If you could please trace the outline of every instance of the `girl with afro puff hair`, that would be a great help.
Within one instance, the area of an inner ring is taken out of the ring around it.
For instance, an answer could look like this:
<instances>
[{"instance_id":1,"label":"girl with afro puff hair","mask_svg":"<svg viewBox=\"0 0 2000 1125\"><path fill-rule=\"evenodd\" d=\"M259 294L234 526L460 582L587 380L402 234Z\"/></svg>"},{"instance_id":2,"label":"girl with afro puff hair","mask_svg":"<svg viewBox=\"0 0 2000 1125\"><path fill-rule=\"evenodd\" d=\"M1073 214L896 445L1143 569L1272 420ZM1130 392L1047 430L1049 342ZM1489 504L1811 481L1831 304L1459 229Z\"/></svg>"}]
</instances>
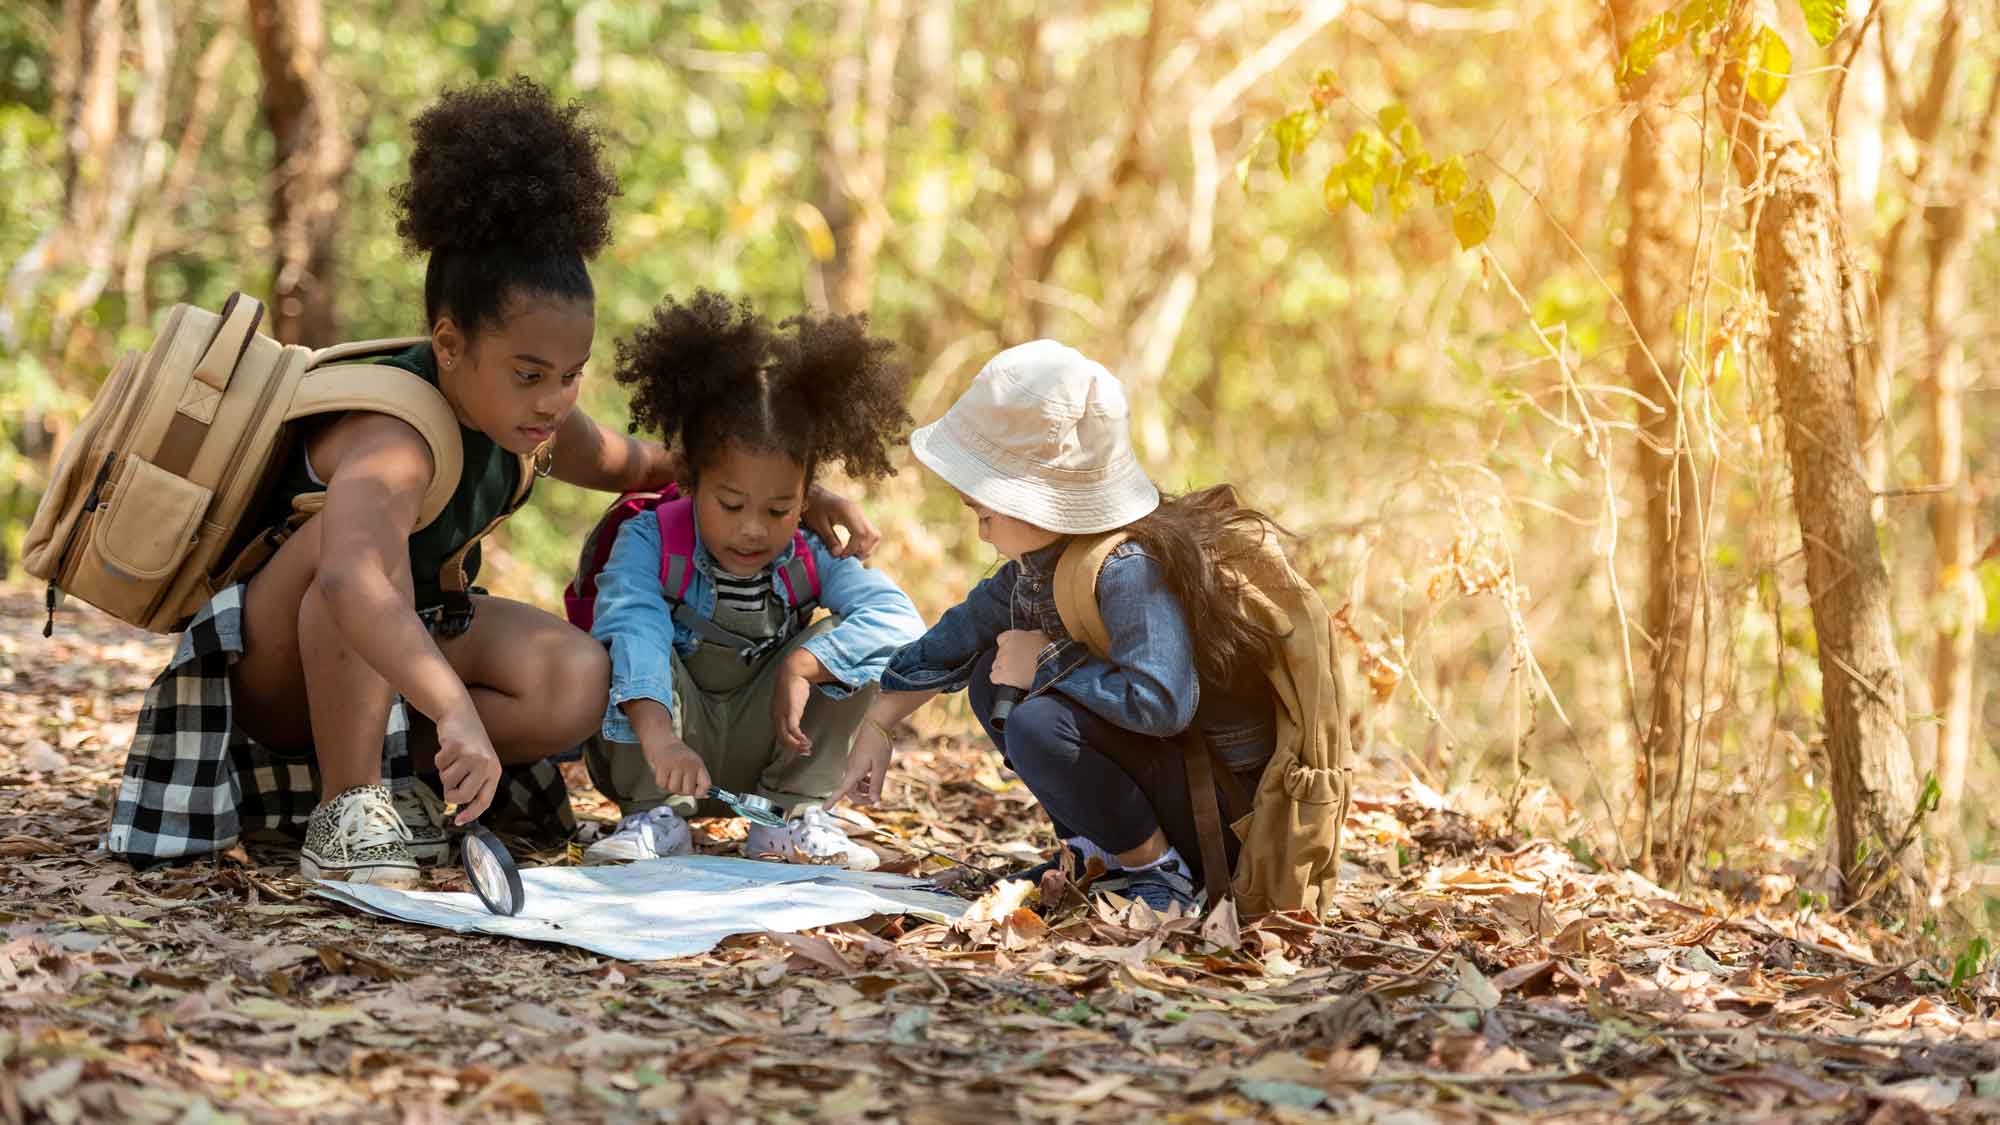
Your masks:
<instances>
[{"instance_id":1,"label":"girl with afro puff hair","mask_svg":"<svg viewBox=\"0 0 2000 1125\"><path fill-rule=\"evenodd\" d=\"M246 735L277 752L310 753L317 761L321 799L310 817L300 863L304 876L399 885L415 882L418 862L447 858L442 803L421 781L393 795L381 782L385 730L397 696L435 724L434 765L446 799L461 804L458 824L478 818L493 801L504 764L527 764L576 746L597 727L608 683L605 655L587 636L540 609L475 591L479 538L520 505L538 474L609 492L651 487L680 474L679 456L601 425L576 408L578 384L595 335L594 292L586 264L611 237L609 200L619 192L594 129L542 87L519 78L450 91L414 119L409 181L398 190L399 232L411 250L428 256L424 295L425 341L385 361L437 387L459 418L463 448L460 484L438 519L418 529L420 503L434 472L428 447L414 428L391 416L362 412L335 416L306 432L275 480L264 523L289 535L243 593L244 651L229 673L234 721ZM851 532L849 548L872 547L874 531L850 504L821 495L814 506ZM293 498L321 491L324 506L301 522ZM427 770L425 740L412 739L416 768Z\"/></svg>"},{"instance_id":2,"label":"girl with afro puff hair","mask_svg":"<svg viewBox=\"0 0 2000 1125\"><path fill-rule=\"evenodd\" d=\"M892 344L868 335L860 316L796 316L775 328L743 304L703 290L687 301L665 300L648 325L618 347L617 380L632 389L633 426L654 428L685 454L693 537L690 565L670 566L664 525L691 518L688 508L624 521L598 582L592 633L610 650L611 688L600 737L585 750L591 777L624 813L617 830L585 851L587 864L688 853L688 816L713 784L769 799L790 812L783 828L750 826L746 855L869 869L879 861L872 851L850 841L822 806L846 772L848 751L885 663L900 646L923 633L924 623L910 599L888 578L853 559L836 557L816 534L798 534L801 504L818 467L837 461L852 478L890 475L889 447L910 419L904 407L906 375L891 359ZM793 605L803 561L819 576L816 604L830 615L808 625L811 604Z\"/></svg>"}]
</instances>

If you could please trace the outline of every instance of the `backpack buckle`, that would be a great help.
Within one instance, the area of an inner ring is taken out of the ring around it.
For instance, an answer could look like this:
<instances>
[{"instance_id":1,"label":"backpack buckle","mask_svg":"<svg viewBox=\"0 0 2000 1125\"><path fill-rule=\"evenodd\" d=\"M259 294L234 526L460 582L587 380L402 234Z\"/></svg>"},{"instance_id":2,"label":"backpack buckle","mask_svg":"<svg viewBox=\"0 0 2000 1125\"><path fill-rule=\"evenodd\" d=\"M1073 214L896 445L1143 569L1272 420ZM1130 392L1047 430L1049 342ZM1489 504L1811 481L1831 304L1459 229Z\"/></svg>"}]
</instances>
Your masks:
<instances>
[{"instance_id":1,"label":"backpack buckle","mask_svg":"<svg viewBox=\"0 0 2000 1125\"><path fill-rule=\"evenodd\" d=\"M459 591L445 591L443 604L432 611L436 615L430 622L432 635L440 639L451 639L462 635L468 631L474 619L474 609L470 597Z\"/></svg>"}]
</instances>

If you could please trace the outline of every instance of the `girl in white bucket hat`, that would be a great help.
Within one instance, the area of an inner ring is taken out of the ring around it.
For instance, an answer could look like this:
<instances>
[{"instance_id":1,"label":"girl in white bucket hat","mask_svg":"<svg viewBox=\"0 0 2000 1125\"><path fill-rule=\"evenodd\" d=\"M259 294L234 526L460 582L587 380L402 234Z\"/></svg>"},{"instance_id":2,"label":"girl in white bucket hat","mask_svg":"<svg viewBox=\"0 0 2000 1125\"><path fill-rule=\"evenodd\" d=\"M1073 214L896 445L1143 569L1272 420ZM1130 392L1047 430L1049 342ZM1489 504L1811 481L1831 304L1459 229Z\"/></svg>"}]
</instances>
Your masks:
<instances>
[{"instance_id":1,"label":"girl in white bucket hat","mask_svg":"<svg viewBox=\"0 0 2000 1125\"><path fill-rule=\"evenodd\" d=\"M1106 368L1061 343L1040 339L994 356L945 416L910 437L916 456L957 491L978 520L980 537L1011 560L891 660L854 745L839 794L864 804L879 799L892 752L892 726L938 693L969 688L972 707L1006 759L1047 811L1064 846L1054 858L1015 877L1035 880L1057 868L1095 889L1116 890L1160 910L1195 910L1200 853L1182 752L1173 739L1195 724L1243 792L1252 792L1274 745L1273 703L1260 668L1270 637L1245 616L1208 553L1226 526L1264 516L1239 506L1228 486L1164 500L1133 454L1124 388ZM1108 636L1108 659L1099 659L1069 635L1055 607L1054 567L1073 538L1115 531L1131 536L1106 557L1097 582L1097 602ZM1195 643L1190 621L1201 621L1201 644Z\"/></svg>"}]
</instances>

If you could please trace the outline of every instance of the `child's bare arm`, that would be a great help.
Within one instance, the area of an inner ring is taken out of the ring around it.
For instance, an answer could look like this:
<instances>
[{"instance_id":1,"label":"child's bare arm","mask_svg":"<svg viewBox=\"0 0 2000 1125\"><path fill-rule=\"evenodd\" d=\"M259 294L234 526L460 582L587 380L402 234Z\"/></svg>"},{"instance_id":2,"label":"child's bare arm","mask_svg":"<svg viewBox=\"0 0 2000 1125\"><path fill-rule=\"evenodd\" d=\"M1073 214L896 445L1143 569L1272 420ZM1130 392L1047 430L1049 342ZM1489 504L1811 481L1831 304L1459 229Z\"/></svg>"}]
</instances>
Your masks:
<instances>
[{"instance_id":1,"label":"child's bare arm","mask_svg":"<svg viewBox=\"0 0 2000 1125\"><path fill-rule=\"evenodd\" d=\"M846 798L857 805L873 805L881 800L887 773L893 754L891 734L894 726L940 693L936 691L882 693L870 704L850 752L847 768L839 785L825 803L830 806Z\"/></svg>"},{"instance_id":2,"label":"child's bare arm","mask_svg":"<svg viewBox=\"0 0 2000 1125\"><path fill-rule=\"evenodd\" d=\"M705 766L698 754L681 740L674 730L670 713L665 705L654 699L641 697L627 700L620 705L636 734L657 783L668 792L699 797L706 795L710 782Z\"/></svg>"},{"instance_id":3,"label":"child's bare arm","mask_svg":"<svg viewBox=\"0 0 2000 1125\"><path fill-rule=\"evenodd\" d=\"M334 460L323 511L317 581L343 639L414 707L437 722L440 738L439 766L447 785L446 799L462 804L461 824L483 812L497 787L500 764L466 687L414 612L407 540L419 519L422 499L433 474L428 446L415 430L399 420L377 415L358 415L342 422L321 447Z\"/></svg>"},{"instance_id":4,"label":"child's bare arm","mask_svg":"<svg viewBox=\"0 0 2000 1125\"><path fill-rule=\"evenodd\" d=\"M658 488L682 477L683 463L679 453L658 443L637 438L596 421L580 408L573 409L558 429L549 474L568 483L601 491L622 492Z\"/></svg>"}]
</instances>

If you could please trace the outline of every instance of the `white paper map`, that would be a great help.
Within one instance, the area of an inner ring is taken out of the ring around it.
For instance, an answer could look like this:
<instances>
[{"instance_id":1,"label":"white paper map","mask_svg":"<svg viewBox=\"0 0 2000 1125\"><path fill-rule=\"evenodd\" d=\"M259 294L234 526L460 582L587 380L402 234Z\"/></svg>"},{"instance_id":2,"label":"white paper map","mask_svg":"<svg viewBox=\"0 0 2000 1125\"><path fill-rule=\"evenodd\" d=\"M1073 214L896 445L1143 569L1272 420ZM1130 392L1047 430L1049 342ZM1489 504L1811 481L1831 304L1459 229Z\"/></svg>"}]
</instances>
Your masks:
<instances>
[{"instance_id":1,"label":"white paper map","mask_svg":"<svg viewBox=\"0 0 2000 1125\"><path fill-rule=\"evenodd\" d=\"M955 920L970 905L957 897L926 889L921 880L899 875L757 861L722 856L696 855L657 859L616 866L530 868L520 872L526 896L519 916L492 915L474 894L396 889L321 880L313 893L380 916L444 928L571 945L626 961L660 960L705 952L730 935L770 931L795 932L880 914L908 913L935 920Z\"/></svg>"}]
</instances>

